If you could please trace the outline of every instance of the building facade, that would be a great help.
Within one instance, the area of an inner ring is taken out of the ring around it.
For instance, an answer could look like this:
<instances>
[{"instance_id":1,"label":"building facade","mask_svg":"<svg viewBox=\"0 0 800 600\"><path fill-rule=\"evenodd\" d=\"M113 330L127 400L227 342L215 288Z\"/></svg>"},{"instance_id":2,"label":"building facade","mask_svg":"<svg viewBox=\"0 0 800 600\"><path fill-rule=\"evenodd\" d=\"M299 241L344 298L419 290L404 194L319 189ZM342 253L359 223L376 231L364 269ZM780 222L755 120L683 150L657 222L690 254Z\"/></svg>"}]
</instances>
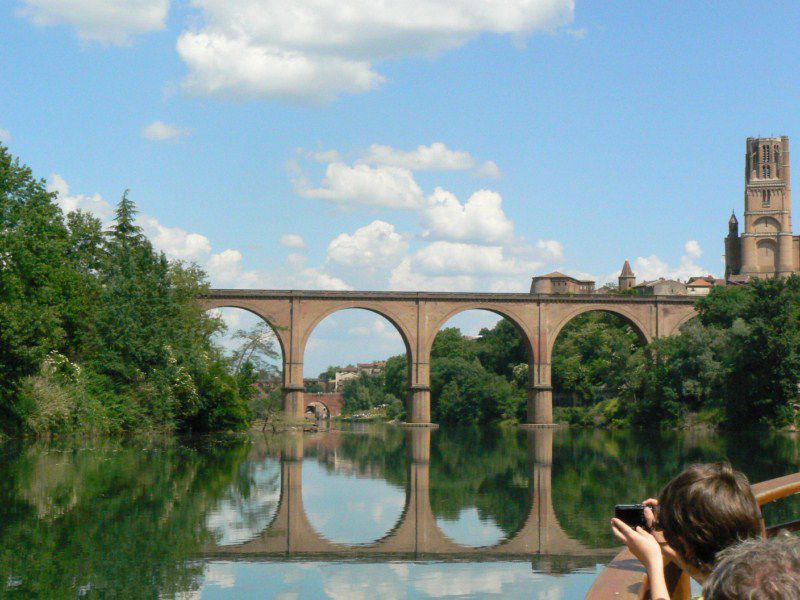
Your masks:
<instances>
[{"instance_id":1,"label":"building facade","mask_svg":"<svg viewBox=\"0 0 800 600\"><path fill-rule=\"evenodd\" d=\"M791 220L791 198L789 140L787 136L762 138L748 138L746 143L745 172L745 202L743 219L744 231L739 234L739 222L734 214L729 220L729 231L725 241L726 280L733 283L743 282L752 277L770 278L789 275L800 271L800 236L793 236Z\"/></svg>"},{"instance_id":2,"label":"building facade","mask_svg":"<svg viewBox=\"0 0 800 600\"><path fill-rule=\"evenodd\" d=\"M530 291L533 294L592 294L595 290L595 282L591 280L580 280L557 271L555 271L546 275L533 277Z\"/></svg>"}]
</instances>

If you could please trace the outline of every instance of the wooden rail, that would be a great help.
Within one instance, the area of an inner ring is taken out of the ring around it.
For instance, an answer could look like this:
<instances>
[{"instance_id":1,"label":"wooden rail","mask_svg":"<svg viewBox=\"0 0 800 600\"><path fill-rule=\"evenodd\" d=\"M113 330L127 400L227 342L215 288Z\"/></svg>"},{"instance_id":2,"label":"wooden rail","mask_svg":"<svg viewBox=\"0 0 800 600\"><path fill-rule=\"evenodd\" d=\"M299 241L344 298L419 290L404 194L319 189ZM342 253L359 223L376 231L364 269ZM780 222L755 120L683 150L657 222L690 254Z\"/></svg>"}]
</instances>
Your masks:
<instances>
[{"instance_id":1,"label":"wooden rail","mask_svg":"<svg viewBox=\"0 0 800 600\"><path fill-rule=\"evenodd\" d=\"M602 571L586 596L587 600L650 600L650 594L646 584L645 568L625 547ZM752 489L759 507L800 492L800 472L752 485ZM684 573L674 564L669 564L664 568L672 600L688 600L690 596L688 575ZM782 529L800 530L800 519L788 523L772 527L766 530L767 537Z\"/></svg>"}]
</instances>

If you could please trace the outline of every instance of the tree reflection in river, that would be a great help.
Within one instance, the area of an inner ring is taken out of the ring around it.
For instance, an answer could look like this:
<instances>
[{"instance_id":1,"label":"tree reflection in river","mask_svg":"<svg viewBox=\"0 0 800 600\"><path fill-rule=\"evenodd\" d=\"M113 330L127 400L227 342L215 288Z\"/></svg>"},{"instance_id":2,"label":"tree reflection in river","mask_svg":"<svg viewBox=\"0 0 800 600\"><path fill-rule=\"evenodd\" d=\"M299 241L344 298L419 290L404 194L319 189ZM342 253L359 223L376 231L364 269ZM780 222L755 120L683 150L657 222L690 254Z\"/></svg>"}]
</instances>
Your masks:
<instances>
[{"instance_id":1,"label":"tree reflection in river","mask_svg":"<svg viewBox=\"0 0 800 600\"><path fill-rule=\"evenodd\" d=\"M283 573L261 563L265 555L242 553L230 578L214 549L245 547L275 524L284 496L284 478L310 461L326 472L326 484L352 491L352 477L379 479L401 495L413 494L415 519L411 549L443 553L434 567L390 567L408 596L427 595L436 587L445 596L451 588L444 584L469 566L470 577L497 581L492 590L513 595L524 590L581 590L588 578L579 571L609 558L616 543L609 534L607 520L614 503L633 501L657 492L665 482L689 463L727 458L756 481L799 470L797 435L709 433L564 430L472 430L406 431L391 427L371 427L301 436L255 436L250 439L156 440L76 445L8 444L0 448L0 593L13 590L20 597L75 597L81 589L89 597L173 597L185 592L206 597L212 588L239 597L238 578L270 579ZM351 561L370 549L366 546L343 562L333 554L313 556L313 542L304 570L335 564L338 583L374 572ZM454 545L435 531L453 525L468 533L489 524L504 539L494 551L468 548L487 543L478 531L465 546ZM303 586L282 580L278 588L320 596L337 587L329 577L307 579ZM357 531L372 511L337 505L336 519ZM798 513L797 499L769 509L767 522L781 522ZM407 507L392 532L402 537L409 517ZM290 544L269 560L284 561L295 552ZM410 560L417 554L405 552L402 556L372 557L368 560ZM548 579L550 573L576 573L564 579ZM346 546L333 545L327 551L346 552ZM518 560L528 561L527 570L511 564ZM547 555L551 548L560 548L561 554ZM432 520L419 519L429 509ZM469 524L464 515L478 516ZM381 497L364 501L380 504Z\"/></svg>"}]
</instances>

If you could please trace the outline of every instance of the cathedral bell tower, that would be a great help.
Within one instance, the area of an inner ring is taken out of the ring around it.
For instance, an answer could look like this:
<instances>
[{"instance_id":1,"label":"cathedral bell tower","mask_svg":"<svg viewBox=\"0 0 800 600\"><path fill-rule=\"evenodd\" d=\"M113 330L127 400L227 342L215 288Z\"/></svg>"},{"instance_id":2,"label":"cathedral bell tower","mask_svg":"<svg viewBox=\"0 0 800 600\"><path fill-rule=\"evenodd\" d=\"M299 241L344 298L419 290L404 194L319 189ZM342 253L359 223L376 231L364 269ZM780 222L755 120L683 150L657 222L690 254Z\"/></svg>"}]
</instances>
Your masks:
<instances>
[{"instance_id":1,"label":"cathedral bell tower","mask_svg":"<svg viewBox=\"0 0 800 600\"><path fill-rule=\"evenodd\" d=\"M791 220L791 201L789 143L788 136L761 138L748 138L746 142L745 173L745 203L743 219L743 232L739 235L737 218L732 215L729 224L729 233L725 240L726 264L726 279L743 281L751 277L769 278L787 276L800 270L800 237L793 236Z\"/></svg>"}]
</instances>

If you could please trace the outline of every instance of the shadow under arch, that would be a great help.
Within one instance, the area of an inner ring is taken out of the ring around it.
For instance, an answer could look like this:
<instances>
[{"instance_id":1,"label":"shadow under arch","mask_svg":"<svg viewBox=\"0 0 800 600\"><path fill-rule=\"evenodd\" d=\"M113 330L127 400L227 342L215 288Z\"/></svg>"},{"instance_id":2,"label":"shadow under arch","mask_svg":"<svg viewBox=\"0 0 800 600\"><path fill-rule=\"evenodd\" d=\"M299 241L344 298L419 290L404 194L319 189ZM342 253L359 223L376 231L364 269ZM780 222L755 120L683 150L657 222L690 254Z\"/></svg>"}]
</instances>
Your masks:
<instances>
[{"instance_id":1,"label":"shadow under arch","mask_svg":"<svg viewBox=\"0 0 800 600\"><path fill-rule=\"evenodd\" d=\"M306 400L305 404L306 404L305 412L308 413L310 408L314 408L315 418L320 418L318 413L316 409L317 405L324 409L324 416L320 417L324 420L329 420L331 417L331 411L326 403L317 399L310 401Z\"/></svg>"}]
</instances>

